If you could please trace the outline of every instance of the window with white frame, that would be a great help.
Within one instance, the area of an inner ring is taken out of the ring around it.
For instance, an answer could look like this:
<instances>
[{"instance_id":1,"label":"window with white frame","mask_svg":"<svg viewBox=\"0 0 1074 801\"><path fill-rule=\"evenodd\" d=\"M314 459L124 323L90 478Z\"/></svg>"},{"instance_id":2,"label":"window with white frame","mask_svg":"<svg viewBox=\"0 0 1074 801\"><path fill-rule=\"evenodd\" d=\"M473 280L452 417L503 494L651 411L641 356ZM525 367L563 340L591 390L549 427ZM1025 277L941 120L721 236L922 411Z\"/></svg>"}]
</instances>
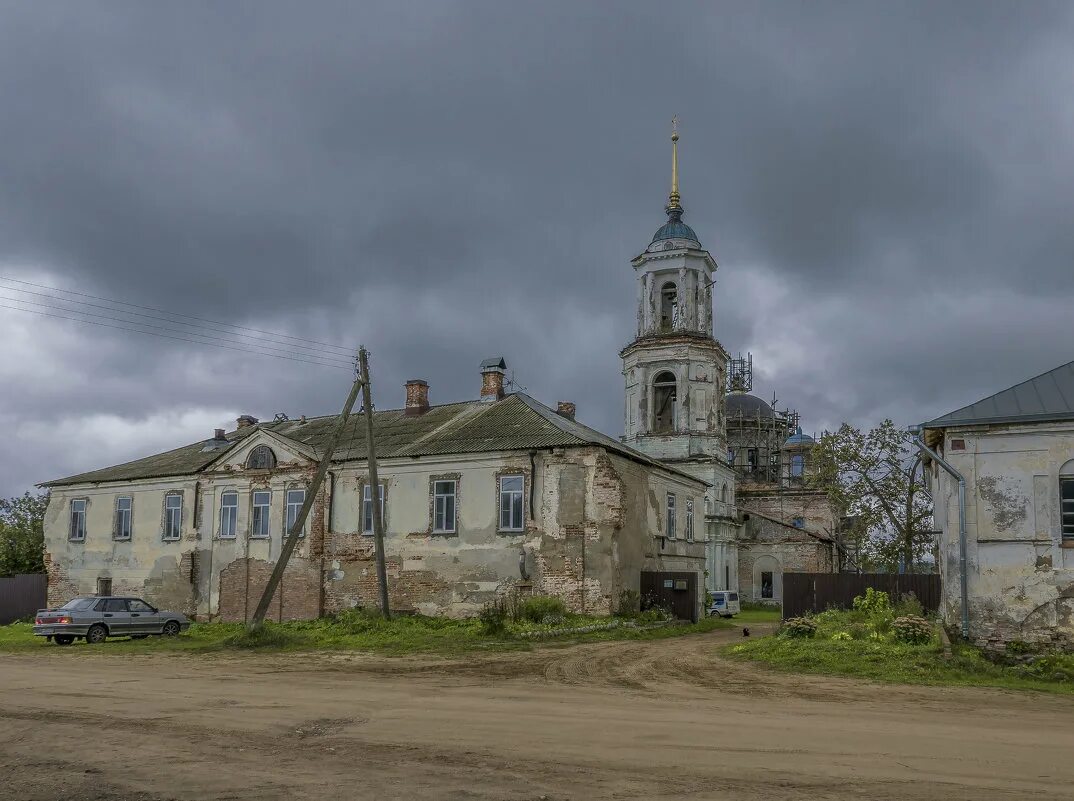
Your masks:
<instances>
[{"instance_id":1,"label":"window with white frame","mask_svg":"<svg viewBox=\"0 0 1074 801\"><path fill-rule=\"evenodd\" d=\"M270 517L271 491L256 491L252 493L252 505L250 538L268 538L270 534Z\"/></svg>"},{"instance_id":2,"label":"window with white frame","mask_svg":"<svg viewBox=\"0 0 1074 801\"><path fill-rule=\"evenodd\" d=\"M668 538L676 538L676 494L668 492L666 498L666 532Z\"/></svg>"},{"instance_id":3,"label":"window with white frame","mask_svg":"<svg viewBox=\"0 0 1074 801\"><path fill-rule=\"evenodd\" d=\"M238 498L238 493L229 491L221 494L219 536L221 538L235 538L237 531L237 520Z\"/></svg>"},{"instance_id":4,"label":"window with white frame","mask_svg":"<svg viewBox=\"0 0 1074 801\"><path fill-rule=\"evenodd\" d=\"M286 491L285 535L290 535L291 530L295 523L299 517L299 513L306 499L306 489L290 489ZM305 536L305 521L303 521L303 526L298 536Z\"/></svg>"},{"instance_id":5,"label":"window with white frame","mask_svg":"<svg viewBox=\"0 0 1074 801\"><path fill-rule=\"evenodd\" d=\"M170 494L165 497L164 526L163 539L168 540L177 540L180 538L182 522L182 516L183 496L179 494Z\"/></svg>"},{"instance_id":6,"label":"window with white frame","mask_svg":"<svg viewBox=\"0 0 1074 801\"><path fill-rule=\"evenodd\" d=\"M1061 536L1064 543L1074 543L1074 458L1064 464L1060 469L1059 477L1060 491Z\"/></svg>"},{"instance_id":7,"label":"window with white frame","mask_svg":"<svg viewBox=\"0 0 1074 801\"><path fill-rule=\"evenodd\" d=\"M372 486L368 483L363 486L362 516L363 524L362 533L365 535L374 535L374 520L372 499ZM380 513L382 524L384 524L385 507L384 504L384 483L378 484L378 498L380 506Z\"/></svg>"},{"instance_id":8,"label":"window with white frame","mask_svg":"<svg viewBox=\"0 0 1074 801\"><path fill-rule=\"evenodd\" d=\"M128 496L121 496L116 499L114 526L113 535L116 540L127 540L131 539L132 533L132 498Z\"/></svg>"},{"instance_id":9,"label":"window with white frame","mask_svg":"<svg viewBox=\"0 0 1074 801\"><path fill-rule=\"evenodd\" d=\"M524 494L525 480L523 475L512 475L499 477L499 530L504 531L522 531L524 527L523 513L524 507Z\"/></svg>"},{"instance_id":10,"label":"window with white frame","mask_svg":"<svg viewBox=\"0 0 1074 801\"><path fill-rule=\"evenodd\" d=\"M434 484L434 514L433 529L434 533L456 533L456 504L457 484L456 480L436 480Z\"/></svg>"},{"instance_id":11,"label":"window with white frame","mask_svg":"<svg viewBox=\"0 0 1074 801\"><path fill-rule=\"evenodd\" d=\"M685 534L687 541L693 542L694 538L694 516L693 499L687 499L685 509Z\"/></svg>"},{"instance_id":12,"label":"window with white frame","mask_svg":"<svg viewBox=\"0 0 1074 801\"><path fill-rule=\"evenodd\" d=\"M86 519L87 499L73 499L70 503L69 539L73 541L84 541L86 536Z\"/></svg>"}]
</instances>

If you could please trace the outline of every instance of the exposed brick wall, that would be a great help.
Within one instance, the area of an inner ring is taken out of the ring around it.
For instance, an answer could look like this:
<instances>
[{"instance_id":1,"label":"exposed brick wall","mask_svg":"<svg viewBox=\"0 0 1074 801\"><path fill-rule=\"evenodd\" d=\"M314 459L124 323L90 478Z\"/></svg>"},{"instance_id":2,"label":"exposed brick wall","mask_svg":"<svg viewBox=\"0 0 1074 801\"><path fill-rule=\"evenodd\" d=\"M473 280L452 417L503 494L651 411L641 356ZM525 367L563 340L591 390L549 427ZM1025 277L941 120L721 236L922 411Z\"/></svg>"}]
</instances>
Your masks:
<instances>
[{"instance_id":1,"label":"exposed brick wall","mask_svg":"<svg viewBox=\"0 0 1074 801\"><path fill-rule=\"evenodd\" d=\"M54 559L52 553L46 553L44 559L47 575L47 602L49 606L61 605L79 594L79 588L76 581L70 577L66 568L62 563Z\"/></svg>"},{"instance_id":2,"label":"exposed brick wall","mask_svg":"<svg viewBox=\"0 0 1074 801\"><path fill-rule=\"evenodd\" d=\"M244 622L252 616L273 569L273 564L264 560L241 558L233 561L220 572L219 589L218 619L231 622ZM292 557L270 605L266 618L274 621L313 619L321 616L321 580L319 562Z\"/></svg>"}]
</instances>

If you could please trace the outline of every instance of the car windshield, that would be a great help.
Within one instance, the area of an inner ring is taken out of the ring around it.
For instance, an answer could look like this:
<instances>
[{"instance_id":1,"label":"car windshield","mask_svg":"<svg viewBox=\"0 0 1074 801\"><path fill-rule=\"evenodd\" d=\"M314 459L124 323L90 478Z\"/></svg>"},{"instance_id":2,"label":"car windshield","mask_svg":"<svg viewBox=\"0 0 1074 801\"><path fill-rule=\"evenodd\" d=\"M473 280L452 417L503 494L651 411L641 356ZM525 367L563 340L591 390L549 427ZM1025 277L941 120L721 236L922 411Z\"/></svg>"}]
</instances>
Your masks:
<instances>
[{"instance_id":1,"label":"car windshield","mask_svg":"<svg viewBox=\"0 0 1074 801\"><path fill-rule=\"evenodd\" d=\"M89 609L93 606L97 599L95 598L77 598L70 601L61 607L60 608L61 611L80 611Z\"/></svg>"}]
</instances>

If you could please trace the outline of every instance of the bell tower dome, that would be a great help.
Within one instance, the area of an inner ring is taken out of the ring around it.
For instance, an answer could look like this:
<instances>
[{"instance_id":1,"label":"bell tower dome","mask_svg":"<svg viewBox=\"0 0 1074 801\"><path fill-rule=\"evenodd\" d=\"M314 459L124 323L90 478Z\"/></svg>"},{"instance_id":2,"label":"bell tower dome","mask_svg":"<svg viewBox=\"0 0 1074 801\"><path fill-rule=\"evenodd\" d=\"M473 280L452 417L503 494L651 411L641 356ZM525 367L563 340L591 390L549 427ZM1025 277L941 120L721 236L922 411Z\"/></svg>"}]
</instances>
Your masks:
<instances>
[{"instance_id":1,"label":"bell tower dome","mask_svg":"<svg viewBox=\"0 0 1074 801\"><path fill-rule=\"evenodd\" d=\"M635 340L621 351L625 388L624 442L648 455L685 469L685 463L709 464L726 461L727 453L723 411L728 355L713 335L712 288L716 263L701 244L697 233L685 222L679 187L677 124L673 120L671 188L665 210L667 221L658 229L646 249L632 261L637 283L637 323ZM700 477L712 482L709 468Z\"/></svg>"}]
</instances>

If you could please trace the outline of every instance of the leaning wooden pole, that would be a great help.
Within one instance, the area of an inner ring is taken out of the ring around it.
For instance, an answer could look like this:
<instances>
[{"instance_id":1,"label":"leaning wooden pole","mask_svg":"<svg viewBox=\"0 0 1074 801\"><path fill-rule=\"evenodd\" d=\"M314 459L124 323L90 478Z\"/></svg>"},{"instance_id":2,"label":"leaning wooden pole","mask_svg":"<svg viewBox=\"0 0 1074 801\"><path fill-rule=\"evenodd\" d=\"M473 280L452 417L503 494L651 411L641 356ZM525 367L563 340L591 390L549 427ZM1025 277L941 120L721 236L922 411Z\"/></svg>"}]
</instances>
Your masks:
<instances>
[{"instance_id":1,"label":"leaning wooden pole","mask_svg":"<svg viewBox=\"0 0 1074 801\"><path fill-rule=\"evenodd\" d=\"M261 627L273 596L279 585L290 558L296 546L331 462L334 451L338 444L349 416L363 383L364 371L356 377L344 406L335 424L315 474L307 490L304 502L295 521L285 539L279 556L253 616L248 624L248 630L253 631Z\"/></svg>"},{"instance_id":2,"label":"leaning wooden pole","mask_svg":"<svg viewBox=\"0 0 1074 801\"><path fill-rule=\"evenodd\" d=\"M385 619L390 619L389 595L387 582L382 513L380 499L380 489L374 437L373 412L368 362L368 353L363 346L359 352L360 379L362 384L363 401L366 426L368 477L372 510L375 545L375 555L381 607Z\"/></svg>"}]
</instances>

